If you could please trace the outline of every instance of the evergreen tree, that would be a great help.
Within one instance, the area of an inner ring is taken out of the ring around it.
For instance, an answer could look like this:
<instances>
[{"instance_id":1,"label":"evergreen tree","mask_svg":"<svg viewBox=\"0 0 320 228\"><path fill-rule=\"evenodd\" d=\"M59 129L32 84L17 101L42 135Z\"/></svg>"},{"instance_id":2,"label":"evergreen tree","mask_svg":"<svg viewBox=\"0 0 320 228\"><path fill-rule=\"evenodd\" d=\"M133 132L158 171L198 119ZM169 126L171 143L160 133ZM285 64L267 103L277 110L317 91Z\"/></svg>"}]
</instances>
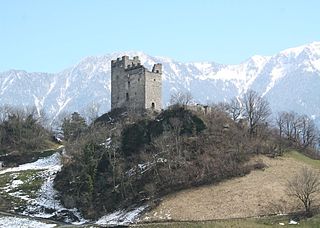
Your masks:
<instances>
[{"instance_id":1,"label":"evergreen tree","mask_svg":"<svg viewBox=\"0 0 320 228\"><path fill-rule=\"evenodd\" d=\"M76 139L86 130L87 126L85 119L77 112L73 112L75 113L72 113L70 118L65 118L62 125L62 129L64 133L64 136L65 140L74 140Z\"/></svg>"}]
</instances>

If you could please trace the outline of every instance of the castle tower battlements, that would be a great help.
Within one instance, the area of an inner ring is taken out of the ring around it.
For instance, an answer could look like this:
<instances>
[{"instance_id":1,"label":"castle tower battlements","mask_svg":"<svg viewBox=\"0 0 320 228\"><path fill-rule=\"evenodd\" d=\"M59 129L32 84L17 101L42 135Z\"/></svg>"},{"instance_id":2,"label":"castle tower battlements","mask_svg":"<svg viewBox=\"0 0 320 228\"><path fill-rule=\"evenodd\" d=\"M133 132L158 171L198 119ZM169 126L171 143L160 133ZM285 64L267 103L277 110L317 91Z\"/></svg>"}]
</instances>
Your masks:
<instances>
[{"instance_id":1,"label":"castle tower battlements","mask_svg":"<svg viewBox=\"0 0 320 228\"><path fill-rule=\"evenodd\" d=\"M150 71L142 65L140 61L138 56L136 56L131 59L127 56L122 56L122 58L118 58L111 61L111 109L120 108L124 107L131 110L137 111L141 110L150 109L160 111L162 106L161 92L162 88L162 64L157 63L153 65L152 71Z\"/></svg>"}]
</instances>

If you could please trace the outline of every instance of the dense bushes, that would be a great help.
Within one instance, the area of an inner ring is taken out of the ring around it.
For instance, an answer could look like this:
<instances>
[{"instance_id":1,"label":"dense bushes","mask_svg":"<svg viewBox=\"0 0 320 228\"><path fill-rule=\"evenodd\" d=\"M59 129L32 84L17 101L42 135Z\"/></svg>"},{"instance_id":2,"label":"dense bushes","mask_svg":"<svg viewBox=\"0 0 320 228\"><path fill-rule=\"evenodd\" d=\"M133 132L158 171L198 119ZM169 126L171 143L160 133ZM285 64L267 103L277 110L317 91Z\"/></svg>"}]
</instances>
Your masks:
<instances>
[{"instance_id":1,"label":"dense bushes","mask_svg":"<svg viewBox=\"0 0 320 228\"><path fill-rule=\"evenodd\" d=\"M0 154L6 154L14 152L15 156L18 155L25 154L25 153L47 149L51 139L50 133L47 129L43 127L43 118L36 113L35 109L25 110L9 107L1 107L0 126Z\"/></svg>"},{"instance_id":2,"label":"dense bushes","mask_svg":"<svg viewBox=\"0 0 320 228\"><path fill-rule=\"evenodd\" d=\"M144 120L140 120L140 121L131 125L123 130L122 137L122 142L121 147L122 151L125 155L130 156L135 154L140 150L142 146L148 143L150 143L150 136L148 130L148 121Z\"/></svg>"},{"instance_id":3,"label":"dense bushes","mask_svg":"<svg viewBox=\"0 0 320 228\"><path fill-rule=\"evenodd\" d=\"M67 154L64 159L64 166L55 179L55 187L61 192L61 199L66 207L79 207L86 217L95 217L117 209L153 201L164 195L180 189L212 183L231 177L248 173L251 167L245 165L249 157L248 150L246 143L247 138L246 130L241 128L222 111L214 111L206 116L202 116L184 108L175 108L166 110L156 116L142 117L133 119L131 115L119 114L123 117L117 120L108 118L101 118L82 132L77 139L67 141L66 148Z\"/></svg>"},{"instance_id":4,"label":"dense bushes","mask_svg":"<svg viewBox=\"0 0 320 228\"><path fill-rule=\"evenodd\" d=\"M135 155L139 151L143 145L150 144L153 138L160 136L165 131L179 131L176 133L180 136L181 135L191 135L196 134L200 132L205 129L205 125L203 121L197 116L188 110L181 107L176 107L173 109L169 109L164 111L158 116L152 120L144 119L132 124L125 128L122 133L122 140L121 144L122 148L122 152L127 156Z\"/></svg>"},{"instance_id":5,"label":"dense bushes","mask_svg":"<svg viewBox=\"0 0 320 228\"><path fill-rule=\"evenodd\" d=\"M80 208L87 217L94 217L96 210L96 205L100 209L109 211L115 208L113 206L119 202L120 196L116 191L110 191L110 189L114 189L114 184L112 176L114 171L109 161L107 153L104 146L98 145L91 142L87 142L78 154L78 157L75 157L72 162L65 165L62 170L57 176L55 180L55 187L61 191L61 198L66 207L70 207L71 208L76 207Z\"/></svg>"},{"instance_id":6,"label":"dense bushes","mask_svg":"<svg viewBox=\"0 0 320 228\"><path fill-rule=\"evenodd\" d=\"M235 109L241 107L236 105L232 108L219 105L211 107L207 113L190 111L186 105L182 106L176 105L155 116L145 113L138 115L121 110L116 110L100 117L90 126L86 126L76 121L72 132L76 132L65 145L67 153L64 159L64 166L55 181L55 187L61 192L61 199L65 206L79 208L85 216L93 218L115 210L146 203L151 205L163 196L178 190L201 185L215 183L233 177L247 174L252 169L263 168L264 164L260 162L254 163L248 162L251 157L261 153L273 156L281 155L286 143L285 139L278 129L270 127L262 117L250 125L249 120L237 115L243 111ZM261 108L250 112L260 114ZM81 130L77 129L77 125Z\"/></svg>"}]
</instances>

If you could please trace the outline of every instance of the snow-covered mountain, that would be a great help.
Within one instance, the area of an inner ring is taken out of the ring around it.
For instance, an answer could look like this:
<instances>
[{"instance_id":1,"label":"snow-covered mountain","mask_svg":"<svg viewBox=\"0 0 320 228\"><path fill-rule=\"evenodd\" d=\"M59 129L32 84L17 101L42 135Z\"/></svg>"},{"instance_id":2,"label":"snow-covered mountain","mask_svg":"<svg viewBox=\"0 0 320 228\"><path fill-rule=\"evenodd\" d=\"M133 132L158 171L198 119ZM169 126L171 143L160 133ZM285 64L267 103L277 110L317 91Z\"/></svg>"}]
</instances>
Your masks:
<instances>
[{"instance_id":1,"label":"snow-covered mountain","mask_svg":"<svg viewBox=\"0 0 320 228\"><path fill-rule=\"evenodd\" d=\"M57 74L37 73L30 73L23 71L12 70L7 72L0 73L0 104L36 106L38 110L44 109L52 117L57 117L60 113L77 111L82 112L90 107L100 107L100 113L110 110L110 94L111 90L110 77L110 61L123 55L134 56L139 56L143 65L151 68L153 64L159 62L163 64L163 101L164 105L168 104L171 93L178 90L190 90L196 102L203 103L226 101L235 96L240 96L249 89L257 91L268 99L274 112L285 110L293 110L299 113L304 113L320 119L320 42L314 42L306 45L285 50L273 56L255 56L237 65L224 65L211 62L200 62L182 63L169 58L161 57L153 57L141 52L124 52L95 57L87 57L78 64Z\"/></svg>"}]
</instances>

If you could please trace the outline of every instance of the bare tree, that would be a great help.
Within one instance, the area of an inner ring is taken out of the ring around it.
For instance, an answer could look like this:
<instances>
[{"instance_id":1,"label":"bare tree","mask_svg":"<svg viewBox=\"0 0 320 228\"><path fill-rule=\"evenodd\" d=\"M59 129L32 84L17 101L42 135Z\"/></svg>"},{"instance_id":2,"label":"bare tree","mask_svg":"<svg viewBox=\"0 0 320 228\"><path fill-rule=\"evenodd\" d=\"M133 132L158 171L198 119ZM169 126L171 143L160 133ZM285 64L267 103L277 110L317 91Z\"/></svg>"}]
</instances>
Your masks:
<instances>
[{"instance_id":1,"label":"bare tree","mask_svg":"<svg viewBox=\"0 0 320 228\"><path fill-rule=\"evenodd\" d=\"M281 155L283 152L283 143L285 123L285 112L281 112L277 114L275 121L276 126L278 129L279 139L278 144L279 148L278 148Z\"/></svg>"},{"instance_id":2,"label":"bare tree","mask_svg":"<svg viewBox=\"0 0 320 228\"><path fill-rule=\"evenodd\" d=\"M317 142L318 130L313 120L307 116L303 115L304 116L300 116L293 112L283 112L278 115L276 120L277 126L279 130L280 134L280 139L282 136L290 140L296 144L296 146L301 146L305 148L310 147L315 147Z\"/></svg>"},{"instance_id":3,"label":"bare tree","mask_svg":"<svg viewBox=\"0 0 320 228\"><path fill-rule=\"evenodd\" d=\"M227 103L225 108L228 113L234 121L236 121L241 117L243 110L240 100L239 101L236 97L232 99L231 99L230 103Z\"/></svg>"},{"instance_id":4,"label":"bare tree","mask_svg":"<svg viewBox=\"0 0 320 228\"><path fill-rule=\"evenodd\" d=\"M181 157L182 149L181 147L182 143L182 138L181 133L183 122L177 118L173 118L175 117L169 119L169 121L172 129L171 130L172 134L172 138L174 138L174 145L176 152L177 153L179 158Z\"/></svg>"},{"instance_id":5,"label":"bare tree","mask_svg":"<svg viewBox=\"0 0 320 228\"><path fill-rule=\"evenodd\" d=\"M308 146L312 147L315 146L316 142L317 134L317 129L314 123L310 118L306 116L302 116L300 119L300 127L299 132L301 135L301 143L303 147L308 147Z\"/></svg>"},{"instance_id":6,"label":"bare tree","mask_svg":"<svg viewBox=\"0 0 320 228\"><path fill-rule=\"evenodd\" d=\"M288 181L287 188L288 194L296 198L303 203L305 211L307 215L310 215L311 211L311 206L315 199L316 195L316 194L320 192L320 182L319 173L312 169L305 167L300 170L300 171L295 177Z\"/></svg>"},{"instance_id":7,"label":"bare tree","mask_svg":"<svg viewBox=\"0 0 320 228\"><path fill-rule=\"evenodd\" d=\"M158 153L156 153L167 160L166 165L167 163L169 173L173 172L172 171L172 165L175 161L174 150L175 150L173 146L171 145L174 145L175 141L174 137L172 137L173 133L169 131L165 131L162 135L154 139L153 144L158 151Z\"/></svg>"},{"instance_id":8,"label":"bare tree","mask_svg":"<svg viewBox=\"0 0 320 228\"><path fill-rule=\"evenodd\" d=\"M244 94L242 101L244 110L244 116L247 118L248 122L250 135L254 134L256 129L259 124L264 122L270 116L271 112L268 101L264 99L256 92L252 90L249 90L248 92Z\"/></svg>"},{"instance_id":9,"label":"bare tree","mask_svg":"<svg viewBox=\"0 0 320 228\"><path fill-rule=\"evenodd\" d=\"M102 106L98 103L92 102L94 103L92 103L83 109L81 113L82 113L82 114L85 118L87 123L90 124L96 119L98 118L99 114L100 106Z\"/></svg>"},{"instance_id":10,"label":"bare tree","mask_svg":"<svg viewBox=\"0 0 320 228\"><path fill-rule=\"evenodd\" d=\"M280 139L282 138L284 129L285 122L285 118L284 117L285 113L283 112L279 113L278 114L275 121L279 131L279 135Z\"/></svg>"},{"instance_id":11,"label":"bare tree","mask_svg":"<svg viewBox=\"0 0 320 228\"><path fill-rule=\"evenodd\" d=\"M291 112L290 113L286 112L282 112L284 113L281 113L281 117L283 120L283 132L287 139L291 139L293 138L293 134L295 123L297 118L295 113Z\"/></svg>"},{"instance_id":12,"label":"bare tree","mask_svg":"<svg viewBox=\"0 0 320 228\"><path fill-rule=\"evenodd\" d=\"M4 123L3 122L8 119L9 114L13 112L12 107L6 105L4 106L0 106L0 123Z\"/></svg>"},{"instance_id":13,"label":"bare tree","mask_svg":"<svg viewBox=\"0 0 320 228\"><path fill-rule=\"evenodd\" d=\"M190 91L187 91L183 92L179 91L172 94L171 93L170 103L171 105L175 105L186 106L191 103L191 102L193 99L192 95Z\"/></svg>"}]
</instances>

